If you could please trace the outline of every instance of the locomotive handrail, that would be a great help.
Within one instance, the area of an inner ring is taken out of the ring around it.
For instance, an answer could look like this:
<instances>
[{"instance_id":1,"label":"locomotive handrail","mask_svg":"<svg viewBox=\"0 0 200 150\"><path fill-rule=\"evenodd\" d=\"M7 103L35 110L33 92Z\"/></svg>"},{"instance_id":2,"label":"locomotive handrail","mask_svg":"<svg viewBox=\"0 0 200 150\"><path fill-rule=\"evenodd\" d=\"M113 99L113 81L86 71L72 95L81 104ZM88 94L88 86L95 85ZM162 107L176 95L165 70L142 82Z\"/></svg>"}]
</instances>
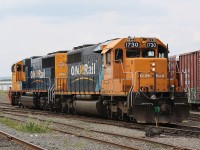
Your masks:
<instances>
[{"instance_id":1,"label":"locomotive handrail","mask_svg":"<svg viewBox=\"0 0 200 150\"><path fill-rule=\"evenodd\" d=\"M133 72L125 72L124 69L123 64L121 59L118 59L120 60L116 60L120 62L122 68L123 74L131 74L131 79L132 85L133 87ZM126 77L125 75L125 79L126 81Z\"/></svg>"},{"instance_id":2,"label":"locomotive handrail","mask_svg":"<svg viewBox=\"0 0 200 150\"><path fill-rule=\"evenodd\" d=\"M100 92L100 88L99 86L101 85L99 81L99 78L98 78L100 75L101 74L98 74L90 76L90 78L85 78L85 80L87 83L88 84L83 84L81 81L82 78L84 78L83 76L73 77L65 77L55 78L55 91L58 92L72 92L72 91L76 93L77 91L78 93L82 92L86 93L87 92L93 92L97 93L97 92L99 93ZM74 83L72 87L71 81L71 79L74 79L72 78L77 78L73 81L72 82L76 82L77 80L79 86L77 87L76 83L75 85ZM89 83L91 79L93 81L94 81L93 83ZM62 82L63 84L65 80L65 84L61 85ZM84 88L84 85L88 85L86 86ZM84 76L87 77L89 76ZM97 80L94 79L96 78ZM69 84L68 82L69 80ZM73 88L74 86L74 90ZM92 87L94 88L91 88Z\"/></svg>"},{"instance_id":3,"label":"locomotive handrail","mask_svg":"<svg viewBox=\"0 0 200 150\"><path fill-rule=\"evenodd\" d=\"M128 107L132 106L131 107L133 106L133 102L132 91L135 89L137 77L138 74L138 89L140 92L140 73L151 73L151 72L137 71L135 73L134 79L134 83L130 88L127 99L128 99ZM156 86L157 85L154 85L154 91ZM154 74L154 79L155 80L156 80L155 77L156 78ZM154 84L156 84L156 81L154 81ZM155 75L155 72L154 73Z\"/></svg>"},{"instance_id":4,"label":"locomotive handrail","mask_svg":"<svg viewBox=\"0 0 200 150\"><path fill-rule=\"evenodd\" d=\"M141 71L137 71L136 73L135 71L134 81L134 85L133 90L135 87L137 79L137 74L138 76L138 81L139 79L138 84L138 89L140 92L140 83L141 73L144 73L151 74L154 79L154 84L153 82L154 86L154 93L156 91L156 87L157 83L156 85L157 77L157 72L151 72L147 71L149 72Z\"/></svg>"},{"instance_id":5,"label":"locomotive handrail","mask_svg":"<svg viewBox=\"0 0 200 150\"><path fill-rule=\"evenodd\" d=\"M169 78L169 84L168 82L169 86L171 85L170 82L171 79L174 79L174 86L175 84L175 79L179 80L178 79L176 75L179 74L180 76L180 80L179 81L181 82L178 82L178 88L183 91L184 91L184 88L182 88L186 86L184 86L185 82L185 76L186 72L180 72L174 71L170 71L168 72ZM170 76L172 72L173 74L174 72L174 76L172 77ZM184 78L183 76L184 74Z\"/></svg>"},{"instance_id":6,"label":"locomotive handrail","mask_svg":"<svg viewBox=\"0 0 200 150\"><path fill-rule=\"evenodd\" d=\"M139 71L135 72L134 81L134 82L132 90L134 90L137 82L136 83L138 77L139 82L138 80L138 88L140 85L140 74L143 73L147 73L149 74L153 73L154 81L154 92L156 89L156 78L157 80L156 75L158 73L154 72L150 72ZM183 78L183 75L185 75L185 72L174 72L174 73L178 74L177 73L181 75L180 77L181 81L179 82L178 87L180 90L184 90L181 88L185 87L182 85L185 84L184 79L186 78ZM178 79L176 77L170 78L169 76L169 83L168 83L170 86L170 79L176 79ZM169 72L168 72L169 74L173 72ZM175 80L174 80L174 84L175 84Z\"/></svg>"},{"instance_id":7,"label":"locomotive handrail","mask_svg":"<svg viewBox=\"0 0 200 150\"><path fill-rule=\"evenodd\" d=\"M49 86L48 93L48 102L49 104L51 100L53 102L54 99L55 101L55 95L52 94L54 94L53 91L54 93L55 84L53 84L50 88Z\"/></svg>"},{"instance_id":8,"label":"locomotive handrail","mask_svg":"<svg viewBox=\"0 0 200 150\"><path fill-rule=\"evenodd\" d=\"M122 63L122 60L120 58L119 60L122 68L123 74L131 74L131 82L133 86L133 72L126 72L124 71L124 67ZM126 75L125 78L126 80Z\"/></svg>"},{"instance_id":9,"label":"locomotive handrail","mask_svg":"<svg viewBox=\"0 0 200 150\"><path fill-rule=\"evenodd\" d=\"M129 108L133 106L132 97L132 92L133 86L131 86L131 87L128 94L127 99L128 103L127 101L128 106L127 104L128 108Z\"/></svg>"},{"instance_id":10,"label":"locomotive handrail","mask_svg":"<svg viewBox=\"0 0 200 150\"><path fill-rule=\"evenodd\" d=\"M140 73L143 73L140 71L136 71L135 73L134 80L134 84L132 84L128 93L127 101L128 107L132 107L133 105L133 91L135 87L137 78L137 73L139 76L139 80L138 78L139 81L138 86L140 86ZM138 89L140 89L139 87Z\"/></svg>"},{"instance_id":11,"label":"locomotive handrail","mask_svg":"<svg viewBox=\"0 0 200 150\"><path fill-rule=\"evenodd\" d=\"M137 77L137 73L139 78L139 82L138 86L140 86L140 73L151 73L151 72L137 71L136 70L134 78L134 82L133 89L135 88Z\"/></svg>"}]
</instances>

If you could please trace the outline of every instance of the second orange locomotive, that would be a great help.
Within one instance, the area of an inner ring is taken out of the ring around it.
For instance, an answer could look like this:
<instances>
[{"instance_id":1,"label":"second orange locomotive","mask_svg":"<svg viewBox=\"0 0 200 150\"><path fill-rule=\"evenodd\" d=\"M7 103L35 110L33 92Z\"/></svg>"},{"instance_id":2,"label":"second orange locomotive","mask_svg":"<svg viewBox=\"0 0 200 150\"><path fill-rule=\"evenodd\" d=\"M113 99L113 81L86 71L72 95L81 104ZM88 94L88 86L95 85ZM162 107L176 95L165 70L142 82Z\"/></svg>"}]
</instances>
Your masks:
<instances>
[{"instance_id":1,"label":"second orange locomotive","mask_svg":"<svg viewBox=\"0 0 200 150\"><path fill-rule=\"evenodd\" d=\"M13 92L12 99L12 104L42 108L59 110L70 113L76 113L91 114L124 120L135 120L141 123L174 123L186 121L189 115L189 108L186 93L178 88L177 85L170 82L168 67L168 47L156 38L133 38L129 37L127 38L114 39L98 44L90 44L77 47L70 51L62 51L54 53L41 57L34 57L17 62L12 67Z\"/></svg>"}]
</instances>

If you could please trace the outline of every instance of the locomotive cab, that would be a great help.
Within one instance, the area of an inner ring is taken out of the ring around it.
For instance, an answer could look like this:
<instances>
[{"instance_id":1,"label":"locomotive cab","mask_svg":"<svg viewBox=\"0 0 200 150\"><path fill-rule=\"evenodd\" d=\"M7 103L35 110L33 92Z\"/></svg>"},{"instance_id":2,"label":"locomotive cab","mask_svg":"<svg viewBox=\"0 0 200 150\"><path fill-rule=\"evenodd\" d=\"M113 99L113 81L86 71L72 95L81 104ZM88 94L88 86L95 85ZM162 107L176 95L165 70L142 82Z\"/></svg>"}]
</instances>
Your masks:
<instances>
[{"instance_id":1,"label":"locomotive cab","mask_svg":"<svg viewBox=\"0 0 200 150\"><path fill-rule=\"evenodd\" d=\"M136 92L148 92L152 93L152 97L156 92L163 91L167 91L168 87L167 86L167 55L168 51L166 47L155 41L157 39L149 39L143 38L141 41L142 45L140 47L140 41L134 40L137 42L131 42L125 43L125 59L126 61L124 62L127 67L126 66L125 72L130 72L129 77L130 79L132 74L133 91ZM136 48L129 46L130 43L135 44Z\"/></svg>"},{"instance_id":2,"label":"locomotive cab","mask_svg":"<svg viewBox=\"0 0 200 150\"><path fill-rule=\"evenodd\" d=\"M187 120L189 113L186 94L185 92L177 92L171 89L170 81L168 77L168 47L162 43L159 39L153 38L130 38L119 39L112 42L103 49L102 53L104 56L104 79L102 82L102 92L105 98L105 103L109 105L108 110L111 118L114 116L118 118L124 118L124 116L131 118L139 122L144 123L151 123L158 122L162 123L177 122ZM178 111L174 112L176 107ZM110 94L110 97L106 96Z\"/></svg>"},{"instance_id":3,"label":"locomotive cab","mask_svg":"<svg viewBox=\"0 0 200 150\"><path fill-rule=\"evenodd\" d=\"M12 99L11 104L14 105L18 104L18 100L20 96L20 92L22 89L22 84L25 80L25 75L23 61L20 61L12 65L11 69L12 75Z\"/></svg>"}]
</instances>

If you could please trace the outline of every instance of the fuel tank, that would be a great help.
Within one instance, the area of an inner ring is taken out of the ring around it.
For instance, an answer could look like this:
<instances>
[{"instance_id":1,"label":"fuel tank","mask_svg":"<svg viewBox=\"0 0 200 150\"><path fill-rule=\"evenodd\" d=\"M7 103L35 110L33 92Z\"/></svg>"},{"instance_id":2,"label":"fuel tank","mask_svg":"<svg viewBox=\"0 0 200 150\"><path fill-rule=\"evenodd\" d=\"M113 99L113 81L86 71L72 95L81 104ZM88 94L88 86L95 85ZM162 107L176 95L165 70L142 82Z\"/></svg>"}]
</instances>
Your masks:
<instances>
[{"instance_id":1,"label":"fuel tank","mask_svg":"<svg viewBox=\"0 0 200 150\"><path fill-rule=\"evenodd\" d=\"M73 106L76 111L77 112L81 114L97 115L100 116L105 117L106 115L106 110L105 106L104 106L102 101L96 100L91 101L87 100L89 101L83 100L77 100L73 102Z\"/></svg>"},{"instance_id":2,"label":"fuel tank","mask_svg":"<svg viewBox=\"0 0 200 150\"><path fill-rule=\"evenodd\" d=\"M34 104L34 97L32 96L21 96L20 101L22 106L32 107L36 106Z\"/></svg>"},{"instance_id":3,"label":"fuel tank","mask_svg":"<svg viewBox=\"0 0 200 150\"><path fill-rule=\"evenodd\" d=\"M22 106L32 107L36 106L34 104L34 93L32 92L25 92L27 93L23 93L23 94L20 98L20 102Z\"/></svg>"}]
</instances>

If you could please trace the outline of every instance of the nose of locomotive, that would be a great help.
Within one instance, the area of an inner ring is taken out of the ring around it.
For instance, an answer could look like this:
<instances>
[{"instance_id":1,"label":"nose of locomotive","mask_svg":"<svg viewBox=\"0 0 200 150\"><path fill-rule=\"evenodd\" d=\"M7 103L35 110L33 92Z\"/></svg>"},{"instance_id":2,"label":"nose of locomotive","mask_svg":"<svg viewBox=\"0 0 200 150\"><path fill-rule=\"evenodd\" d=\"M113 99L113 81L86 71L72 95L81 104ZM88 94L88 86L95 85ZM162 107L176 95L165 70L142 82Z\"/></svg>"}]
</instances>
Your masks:
<instances>
[{"instance_id":1,"label":"nose of locomotive","mask_svg":"<svg viewBox=\"0 0 200 150\"><path fill-rule=\"evenodd\" d=\"M152 91L162 92L167 91L167 59L163 58L148 58L144 59L138 58L134 58L136 59L129 60L126 62L130 65L126 65L129 66L127 71L135 73L133 75L134 91L138 91L140 90L144 92L154 92Z\"/></svg>"}]
</instances>

